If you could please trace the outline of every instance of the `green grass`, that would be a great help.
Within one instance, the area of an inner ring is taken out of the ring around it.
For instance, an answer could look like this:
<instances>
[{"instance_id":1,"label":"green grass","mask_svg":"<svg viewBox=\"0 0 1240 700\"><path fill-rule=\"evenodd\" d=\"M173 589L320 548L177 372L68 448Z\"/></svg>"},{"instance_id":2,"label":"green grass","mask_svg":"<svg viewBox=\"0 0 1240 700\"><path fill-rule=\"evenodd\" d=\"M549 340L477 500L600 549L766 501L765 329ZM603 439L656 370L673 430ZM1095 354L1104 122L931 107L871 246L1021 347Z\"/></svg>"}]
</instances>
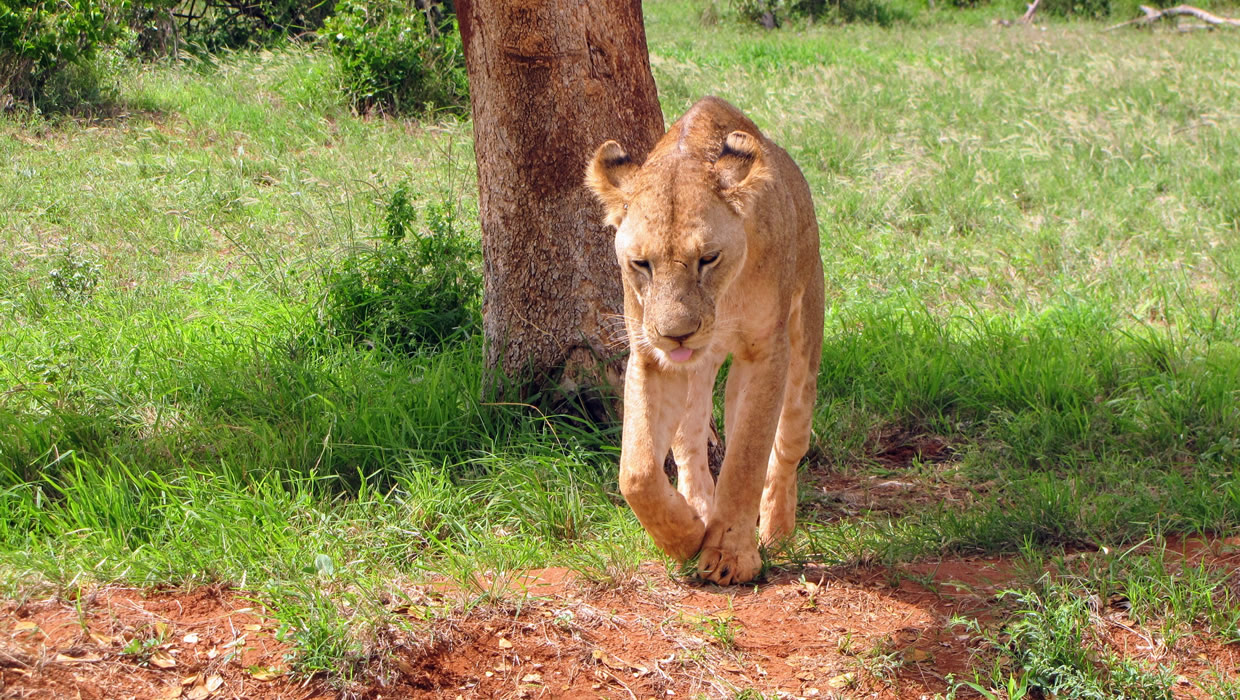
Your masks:
<instances>
[{"instance_id":1,"label":"green grass","mask_svg":"<svg viewBox=\"0 0 1240 700\"><path fill-rule=\"evenodd\" d=\"M221 55L211 64L130 65L113 115L89 120L0 116L0 584L14 597L117 581L149 585L230 581L262 597L292 630L301 671L353 669L376 651L373 629L394 619L377 601L408 582L446 577L481 602L505 597L504 578L520 567L560 563L602 583L629 581L640 562L657 556L615 489L616 435L480 399L482 348L478 337L404 354L346 342L323 330L325 288L342 257L380 245L386 204L403 187L418 213L448 207L466 231L476 232L477 204L470 125L356 118L333 88L339 79L328 57L307 48ZM1076 22L999 29L984 20L1017 12L994 6L949 22L939 12L891 29L797 25L768 33L727 20L700 26L701 4L663 1L645 6L654 71L669 120L704 93L734 101L798 160L812 186L819 218L829 300L812 460L819 471L894 476L872 458L875 435L887 428L944 436L956 452L949 466L915 464L897 476L974 492L968 509L945 502L806 523L799 540L768 562L885 563L960 553L1024 551L1029 560L1071 547L1127 549L1138 542L1177 533L1234 533L1240 523L1240 188L1240 56L1228 34L1099 33L1100 25ZM1124 592L1137 622L1171 640L1197 630L1235 639L1237 608L1212 571L1175 570L1157 553L1099 559L1084 580L1026 589L1009 617L1028 631L1028 654L1066 664L1036 631L1075 629L1084 613L1070 591ZM1090 658L1088 668L1122 671L1124 660ZM1000 689L1006 668L977 684Z\"/></svg>"},{"instance_id":2,"label":"green grass","mask_svg":"<svg viewBox=\"0 0 1240 700\"><path fill-rule=\"evenodd\" d=\"M1230 580L1233 573L1190 562L1160 542L1156 546L1082 553L1077 555L1052 554L1030 547L1022 555L1032 577L1028 587L1004 591L1000 596L1009 618L1000 633L981 627L975 620L959 619L957 624L982 636L992 653L987 667L962 684L989 697L1025 697L1011 691L1016 688L1083 698L1169 698L1176 683L1173 659L1198 652L1197 635L1203 633L1226 644L1236 641L1238 607ZM1161 662L1126 659L1113 635L1117 632L1144 635L1145 653L1166 658ZM1220 678L1200 685L1211 697L1234 697L1235 684Z\"/></svg>"}]
</instances>

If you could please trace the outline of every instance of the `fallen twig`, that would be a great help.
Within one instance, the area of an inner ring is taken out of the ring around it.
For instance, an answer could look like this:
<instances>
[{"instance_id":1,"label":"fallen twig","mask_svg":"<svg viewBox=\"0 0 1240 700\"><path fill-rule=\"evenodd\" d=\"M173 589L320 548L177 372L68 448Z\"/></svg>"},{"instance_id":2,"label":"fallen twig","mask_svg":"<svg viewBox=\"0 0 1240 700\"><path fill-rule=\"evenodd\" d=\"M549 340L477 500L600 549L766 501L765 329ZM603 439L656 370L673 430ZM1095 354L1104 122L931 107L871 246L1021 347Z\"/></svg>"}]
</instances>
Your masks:
<instances>
[{"instance_id":1,"label":"fallen twig","mask_svg":"<svg viewBox=\"0 0 1240 700\"><path fill-rule=\"evenodd\" d=\"M1040 4L1041 0L1034 0L1028 4L1027 10L1018 21L1026 24L1031 22L1033 16Z\"/></svg>"},{"instance_id":2,"label":"fallen twig","mask_svg":"<svg viewBox=\"0 0 1240 700\"><path fill-rule=\"evenodd\" d=\"M1147 26L1168 17L1186 15L1194 17L1213 27L1226 26L1240 28L1240 19L1222 17L1192 6L1182 4L1174 7L1159 10L1145 5L1139 6L1144 16L1108 27L1105 31L1110 31L1129 25Z\"/></svg>"}]
</instances>

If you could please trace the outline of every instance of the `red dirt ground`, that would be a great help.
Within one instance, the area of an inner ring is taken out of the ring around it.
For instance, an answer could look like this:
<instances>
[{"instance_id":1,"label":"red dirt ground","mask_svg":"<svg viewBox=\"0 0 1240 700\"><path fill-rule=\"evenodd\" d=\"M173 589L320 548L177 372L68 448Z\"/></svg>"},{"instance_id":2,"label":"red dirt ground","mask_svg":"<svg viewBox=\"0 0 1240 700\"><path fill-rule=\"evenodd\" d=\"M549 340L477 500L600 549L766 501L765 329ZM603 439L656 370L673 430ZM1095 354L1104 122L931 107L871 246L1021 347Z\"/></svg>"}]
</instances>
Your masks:
<instances>
[{"instance_id":1,"label":"red dirt ground","mask_svg":"<svg viewBox=\"0 0 1240 700\"><path fill-rule=\"evenodd\" d=\"M753 689L784 697L916 699L947 691L947 674L969 677L974 664L983 661L980 640L947 622L956 613L987 618L996 607L995 593L1014 578L1014 566L1000 557L923 563L891 570L810 568L777 575L757 586L722 588L680 581L655 564L644 567L627 584L596 587L559 568L530 572L513 586L527 594L510 596L505 608L472 609L435 625L435 641L389 648L391 658L364 674L368 681L341 691L286 673L288 646L276 639L271 621L243 594L216 586L183 592L106 588L77 600L52 599L0 606L0 696L8 698L283 698L305 700L343 695L368 698L631 698L734 697L738 690ZM1240 656L1235 648L1191 637L1169 651L1124 624L1121 610L1103 614L1106 643L1133 658L1175 663L1181 678L1176 697L1203 697L1194 680L1216 671L1234 678ZM1175 545L1186 561L1236 567L1238 542L1189 540ZM155 639L140 655L123 651L134 640ZM438 593L422 591L421 599L438 607ZM400 612L419 618L417 605Z\"/></svg>"},{"instance_id":2,"label":"red dirt ground","mask_svg":"<svg viewBox=\"0 0 1240 700\"><path fill-rule=\"evenodd\" d=\"M0 627L5 633L0 640L0 695L7 698L187 698L200 700L207 697L275 698L314 697L298 684L265 682L256 679L284 669L287 646L275 640L259 607L236 592L220 587L206 587L187 592L144 592L123 588L105 588L76 600L53 599L15 604L10 602L0 607Z\"/></svg>"}]
</instances>

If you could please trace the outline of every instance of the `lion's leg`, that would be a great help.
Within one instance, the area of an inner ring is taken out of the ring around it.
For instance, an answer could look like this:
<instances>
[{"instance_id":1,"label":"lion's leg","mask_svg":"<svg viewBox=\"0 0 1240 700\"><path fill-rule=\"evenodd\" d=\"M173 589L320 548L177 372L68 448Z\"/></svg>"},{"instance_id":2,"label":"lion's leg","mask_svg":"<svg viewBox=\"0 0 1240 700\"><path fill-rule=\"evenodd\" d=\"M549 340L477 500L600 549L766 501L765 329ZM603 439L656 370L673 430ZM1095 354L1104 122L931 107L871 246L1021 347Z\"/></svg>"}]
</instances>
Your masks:
<instances>
[{"instance_id":1,"label":"lion's leg","mask_svg":"<svg viewBox=\"0 0 1240 700\"><path fill-rule=\"evenodd\" d=\"M671 444L675 427L684 412L689 380L683 373L669 372L653 378L641 359L635 355L630 357L625 377L623 430L619 480L622 493L644 528L660 548L675 559L685 561L698 552L706 524L696 511L671 484L663 470L663 464Z\"/></svg>"},{"instance_id":2,"label":"lion's leg","mask_svg":"<svg viewBox=\"0 0 1240 700\"><path fill-rule=\"evenodd\" d=\"M715 484L709 470L707 447L710 419L713 403L713 388L719 365L713 363L698 370L689 378L686 406L672 444L672 450L678 469L678 490L704 523L709 518L715 495Z\"/></svg>"},{"instance_id":3,"label":"lion's leg","mask_svg":"<svg viewBox=\"0 0 1240 700\"><path fill-rule=\"evenodd\" d=\"M734 357L725 392L725 418L727 449L716 490L715 504L708 522L699 560L699 576L723 585L748 581L758 574L761 564L754 531L758 517L766 467L775 434L785 386L787 346L775 344L758 357L748 358Z\"/></svg>"},{"instance_id":4,"label":"lion's leg","mask_svg":"<svg viewBox=\"0 0 1240 700\"><path fill-rule=\"evenodd\" d=\"M812 409L816 392L816 373L821 353L821 327L816 333L805 325L802 296L795 300L789 322L790 355L785 393L777 430L769 457L761 503L759 523L759 539L765 545L773 545L790 536L794 530L797 501L797 465L808 450L812 427Z\"/></svg>"}]
</instances>

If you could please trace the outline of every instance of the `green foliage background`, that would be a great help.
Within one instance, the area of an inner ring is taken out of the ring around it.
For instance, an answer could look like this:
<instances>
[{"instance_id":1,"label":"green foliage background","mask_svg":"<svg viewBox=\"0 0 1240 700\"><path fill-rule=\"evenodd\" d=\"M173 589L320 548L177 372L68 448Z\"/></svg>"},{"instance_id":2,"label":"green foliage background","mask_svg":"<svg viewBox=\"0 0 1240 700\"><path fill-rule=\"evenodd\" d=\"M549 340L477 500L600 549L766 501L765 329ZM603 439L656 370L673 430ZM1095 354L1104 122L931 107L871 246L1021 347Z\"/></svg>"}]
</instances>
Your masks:
<instances>
[{"instance_id":1,"label":"green foliage background","mask_svg":"<svg viewBox=\"0 0 1240 700\"><path fill-rule=\"evenodd\" d=\"M381 110L402 113L420 113L441 110L462 114L468 109L468 82L465 69L463 48L454 20L450 18L437 25L430 22L427 15L411 5L410 0L340 0L336 14L327 20L323 30L328 46L340 65L346 93L359 111Z\"/></svg>"},{"instance_id":2,"label":"green foliage background","mask_svg":"<svg viewBox=\"0 0 1240 700\"><path fill-rule=\"evenodd\" d=\"M7 94L19 100L43 103L75 100L90 96L92 77L83 73L100 48L118 39L124 31L116 16L121 8L120 4L109 4L96 0L0 0L0 97Z\"/></svg>"}]
</instances>

